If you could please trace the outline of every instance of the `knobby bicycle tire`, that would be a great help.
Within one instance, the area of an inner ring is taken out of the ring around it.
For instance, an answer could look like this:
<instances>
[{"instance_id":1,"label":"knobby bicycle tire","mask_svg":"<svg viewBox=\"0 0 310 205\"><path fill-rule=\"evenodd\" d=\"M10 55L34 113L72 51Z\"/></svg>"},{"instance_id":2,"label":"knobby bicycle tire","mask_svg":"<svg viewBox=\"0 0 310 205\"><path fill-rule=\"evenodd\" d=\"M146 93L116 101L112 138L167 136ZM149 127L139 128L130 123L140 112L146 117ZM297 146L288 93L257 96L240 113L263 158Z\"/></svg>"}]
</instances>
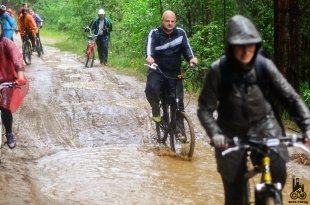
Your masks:
<instances>
[{"instance_id":1,"label":"knobby bicycle tire","mask_svg":"<svg viewBox=\"0 0 310 205\"><path fill-rule=\"evenodd\" d=\"M87 68L93 67L93 65L95 57L95 53L94 49L95 51L94 46L88 54L89 45L88 44L86 51L86 58L85 67L89 67Z\"/></svg>"},{"instance_id":2,"label":"knobby bicycle tire","mask_svg":"<svg viewBox=\"0 0 310 205\"><path fill-rule=\"evenodd\" d=\"M192 158L194 152L195 142L195 136L192 122L189 117L185 112L178 112L177 115L177 120L175 129L170 141L171 143L171 150L177 153L187 157ZM178 138L178 134L179 132L183 132L182 133L185 138L186 139L180 139Z\"/></svg>"},{"instance_id":3,"label":"knobby bicycle tire","mask_svg":"<svg viewBox=\"0 0 310 205\"><path fill-rule=\"evenodd\" d=\"M41 55L45 54L44 53L43 47L41 41L39 37L38 39L38 45Z\"/></svg>"},{"instance_id":4,"label":"knobby bicycle tire","mask_svg":"<svg viewBox=\"0 0 310 205\"><path fill-rule=\"evenodd\" d=\"M256 190L255 193L255 205L281 205L283 204L282 199L282 195L281 191L277 190L271 190L267 189L262 192L260 192Z\"/></svg>"},{"instance_id":5,"label":"knobby bicycle tire","mask_svg":"<svg viewBox=\"0 0 310 205\"><path fill-rule=\"evenodd\" d=\"M25 40L22 45L23 45L22 48L23 54L23 58L26 64L26 65L30 65L31 63L32 47L29 41L30 40Z\"/></svg>"},{"instance_id":6,"label":"knobby bicycle tire","mask_svg":"<svg viewBox=\"0 0 310 205\"><path fill-rule=\"evenodd\" d=\"M270 197L266 197L265 202L264 204L267 205L276 205L276 201L274 197L268 196Z\"/></svg>"},{"instance_id":7,"label":"knobby bicycle tire","mask_svg":"<svg viewBox=\"0 0 310 205\"><path fill-rule=\"evenodd\" d=\"M36 50L39 58L40 56L41 58L41 50L40 46L39 39L40 38L36 37Z\"/></svg>"}]
</instances>

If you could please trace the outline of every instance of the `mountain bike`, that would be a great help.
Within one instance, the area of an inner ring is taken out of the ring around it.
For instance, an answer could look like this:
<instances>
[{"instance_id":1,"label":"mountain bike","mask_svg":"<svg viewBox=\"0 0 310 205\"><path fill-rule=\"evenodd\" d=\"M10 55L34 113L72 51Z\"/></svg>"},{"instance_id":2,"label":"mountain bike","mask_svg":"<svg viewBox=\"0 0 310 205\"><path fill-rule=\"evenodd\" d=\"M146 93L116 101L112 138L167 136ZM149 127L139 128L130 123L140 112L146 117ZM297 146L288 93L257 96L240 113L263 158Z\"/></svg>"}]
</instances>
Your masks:
<instances>
[{"instance_id":1,"label":"mountain bike","mask_svg":"<svg viewBox=\"0 0 310 205\"><path fill-rule=\"evenodd\" d=\"M282 190L283 186L280 182L274 183L272 181L272 177L270 171L270 166L271 162L270 155L273 147L278 146L281 142L288 146L298 147L304 150L310 154L310 151L307 147L297 142L303 142L304 138L300 136L294 135L284 137L276 138L267 138L259 140L256 139L240 140L236 136L234 139L234 146L227 149L222 152L223 156L238 150L245 149L247 154L247 162L248 168L244 178L246 180L246 184L244 188L245 192L246 205L254 204L257 205L282 205ZM251 194L250 184L249 180L257 174L261 173L261 178L260 183L255 183L255 189L254 196L255 202L250 202L250 198ZM251 162L250 156L253 151L263 156L260 164L252 169L249 168L250 160Z\"/></svg>"},{"instance_id":2,"label":"mountain bike","mask_svg":"<svg viewBox=\"0 0 310 205\"><path fill-rule=\"evenodd\" d=\"M4 128L2 123L1 110L0 111L0 164L1 162L1 158L3 142L3 138L5 135L4 131L3 133ZM17 86L17 83L15 82L4 82L0 84L0 91L4 88L12 88Z\"/></svg>"},{"instance_id":3,"label":"mountain bike","mask_svg":"<svg viewBox=\"0 0 310 205\"><path fill-rule=\"evenodd\" d=\"M85 56L86 60L85 63L85 67L92 67L95 59L95 54L96 40L98 35L93 34L90 28L88 27L84 27L84 31L87 32L88 30L89 34L87 37L88 40L86 49L85 50Z\"/></svg>"},{"instance_id":4,"label":"mountain bike","mask_svg":"<svg viewBox=\"0 0 310 205\"><path fill-rule=\"evenodd\" d=\"M20 32L24 32L25 35L23 37L22 50L23 58L26 64L26 65L30 65L31 63L31 58L33 50L32 45L31 39L29 37L29 31L30 30L26 29L23 31Z\"/></svg>"},{"instance_id":5,"label":"mountain bike","mask_svg":"<svg viewBox=\"0 0 310 205\"><path fill-rule=\"evenodd\" d=\"M190 158L193 156L195 144L195 137L193 125L191 120L185 112L180 109L180 100L177 95L178 91L178 87L177 85L171 98L171 93L163 92L163 94L160 98L160 112L161 122L155 122L157 137L157 142L165 144L170 144L170 149L174 152ZM149 68L154 70L164 76L166 79L173 80L177 83L183 80L190 78L194 72L194 67L187 73L186 72L175 77L166 75L155 63L151 65L144 64ZM182 136L178 136L181 132Z\"/></svg>"}]
</instances>

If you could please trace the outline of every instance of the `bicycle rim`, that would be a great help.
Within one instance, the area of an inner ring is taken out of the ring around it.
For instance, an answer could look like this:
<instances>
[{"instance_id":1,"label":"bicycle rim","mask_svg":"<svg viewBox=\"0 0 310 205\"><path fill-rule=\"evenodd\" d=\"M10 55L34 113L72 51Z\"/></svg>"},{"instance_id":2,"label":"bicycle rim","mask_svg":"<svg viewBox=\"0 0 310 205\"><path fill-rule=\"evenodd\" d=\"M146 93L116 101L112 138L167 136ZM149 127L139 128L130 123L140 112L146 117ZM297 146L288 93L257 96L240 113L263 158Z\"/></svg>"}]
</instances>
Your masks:
<instances>
[{"instance_id":1,"label":"bicycle rim","mask_svg":"<svg viewBox=\"0 0 310 205\"><path fill-rule=\"evenodd\" d=\"M28 41L26 41L24 42L23 51L23 58L26 64L29 65L31 64L31 54L32 56L31 46Z\"/></svg>"},{"instance_id":2,"label":"bicycle rim","mask_svg":"<svg viewBox=\"0 0 310 205\"><path fill-rule=\"evenodd\" d=\"M171 147L172 151L173 151L184 156L186 156L190 158L193 156L195 144L195 137L194 132L193 125L190 119L187 114L183 112L179 112L178 115L178 119L176 123L176 126L175 131L171 140ZM182 132L182 133L185 138L186 139L179 139L178 135L176 135L180 132Z\"/></svg>"}]
</instances>

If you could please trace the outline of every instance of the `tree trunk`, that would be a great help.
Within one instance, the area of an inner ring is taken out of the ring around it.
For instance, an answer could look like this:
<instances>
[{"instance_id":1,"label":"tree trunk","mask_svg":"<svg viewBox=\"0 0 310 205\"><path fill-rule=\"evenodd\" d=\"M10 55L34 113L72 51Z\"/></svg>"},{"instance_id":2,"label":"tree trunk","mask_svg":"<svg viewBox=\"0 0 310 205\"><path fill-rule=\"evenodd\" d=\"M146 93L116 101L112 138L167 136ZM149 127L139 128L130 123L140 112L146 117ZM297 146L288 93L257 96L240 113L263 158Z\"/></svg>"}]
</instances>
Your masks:
<instances>
[{"instance_id":1,"label":"tree trunk","mask_svg":"<svg viewBox=\"0 0 310 205\"><path fill-rule=\"evenodd\" d=\"M287 15L286 14L288 10L288 6L287 1L289 0L274 0L274 27L275 31L274 38L274 59L275 63L282 74L286 75L287 67L287 50L286 52L287 44L287 40L286 42L287 36L287 21L286 19Z\"/></svg>"},{"instance_id":2,"label":"tree trunk","mask_svg":"<svg viewBox=\"0 0 310 205\"><path fill-rule=\"evenodd\" d=\"M289 30L289 34L288 55L288 62L287 77L289 81L292 85L298 92L299 89L299 58L299 50L299 41L298 37L299 33L299 24L300 12L299 8L298 1L294 0L289 0L289 27L288 25Z\"/></svg>"}]
</instances>

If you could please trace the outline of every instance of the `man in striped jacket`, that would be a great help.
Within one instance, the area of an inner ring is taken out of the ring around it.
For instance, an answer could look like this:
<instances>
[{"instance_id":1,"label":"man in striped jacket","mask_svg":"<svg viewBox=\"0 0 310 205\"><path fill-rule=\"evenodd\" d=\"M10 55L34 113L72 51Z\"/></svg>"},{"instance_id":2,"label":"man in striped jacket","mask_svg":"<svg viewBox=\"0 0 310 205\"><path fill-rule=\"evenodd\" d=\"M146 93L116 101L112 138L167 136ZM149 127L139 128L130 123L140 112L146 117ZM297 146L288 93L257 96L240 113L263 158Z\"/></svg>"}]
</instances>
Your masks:
<instances>
[{"instance_id":1,"label":"man in striped jacket","mask_svg":"<svg viewBox=\"0 0 310 205\"><path fill-rule=\"evenodd\" d=\"M148 37L146 51L146 60L149 65L156 63L163 72L170 76L177 76L181 71L181 66L182 54L190 64L197 64L198 61L193 52L189 43L186 33L182 28L176 27L176 16L174 12L168 10L163 13L161 26L155 29L153 29L149 32ZM163 89L167 89L171 95L175 93L176 86L178 86L177 90L179 91L177 94L180 99L180 103L181 109L184 109L183 96L183 85L181 80L176 84L175 80L169 80L154 70L150 70L147 77L147 82L145 91L147 99L152 107L153 120L156 122L160 122L159 109L159 97Z\"/></svg>"}]
</instances>

